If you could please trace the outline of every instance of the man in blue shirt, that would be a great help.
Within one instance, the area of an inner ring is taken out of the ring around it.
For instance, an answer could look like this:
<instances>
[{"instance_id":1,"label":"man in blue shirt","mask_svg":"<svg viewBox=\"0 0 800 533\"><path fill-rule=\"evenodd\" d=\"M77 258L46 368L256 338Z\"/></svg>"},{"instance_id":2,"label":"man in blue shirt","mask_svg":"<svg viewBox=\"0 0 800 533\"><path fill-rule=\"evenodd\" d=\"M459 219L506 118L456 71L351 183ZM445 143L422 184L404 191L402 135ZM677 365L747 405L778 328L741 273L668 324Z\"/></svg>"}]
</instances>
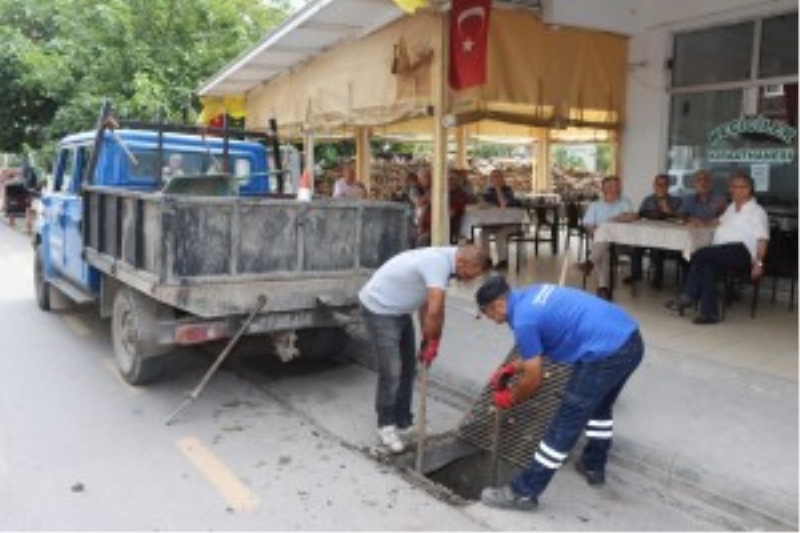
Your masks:
<instances>
[{"instance_id":1,"label":"man in blue shirt","mask_svg":"<svg viewBox=\"0 0 800 533\"><path fill-rule=\"evenodd\" d=\"M681 203L681 198L669 194L669 176L665 174L659 174L653 180L653 194L645 197L640 206L639 217L643 219L656 220L662 220L676 217ZM650 282L654 288L660 289L662 285L665 251L658 248L650 248L650 262L653 268L653 276ZM636 283L642 279L642 261L645 248L639 247L632 247L630 252L631 260L631 275L622 282L626 284Z\"/></svg>"},{"instance_id":2,"label":"man in blue shirt","mask_svg":"<svg viewBox=\"0 0 800 533\"><path fill-rule=\"evenodd\" d=\"M494 236L497 255L497 261L494 266L499 270L508 268L508 240L511 235L518 231L518 227L514 225L502 225L493 227L482 227L479 237L480 245L487 255L491 257L489 244L490 236ZM493 169L489 177L489 186L481 197L481 204L504 209L508 207L515 207L519 205L512 188L506 184L503 172L499 169Z\"/></svg>"},{"instance_id":3,"label":"man in blue shirt","mask_svg":"<svg viewBox=\"0 0 800 533\"><path fill-rule=\"evenodd\" d=\"M507 409L530 398L543 382L543 357L574 367L562 399L530 464L513 478L508 486L485 488L481 495L482 503L492 507L532 511L538 504L538 499L584 430L588 442L575 466L591 485L605 482L605 467L613 433L612 408L623 387L642 359L644 348L638 325L622 308L579 290L549 284L535 285L512 291L502 276L494 276L487 279L475 294L481 313L498 323L508 322L520 357L500 367L491 378L495 387L494 402L499 409ZM508 386L510 378L519 374L519 378L514 386Z\"/></svg>"},{"instance_id":4,"label":"man in blue shirt","mask_svg":"<svg viewBox=\"0 0 800 533\"><path fill-rule=\"evenodd\" d=\"M695 226L711 226L716 225L716 221L726 209L727 203L725 197L713 191L712 186L711 173L707 170L699 170L695 175L693 181L694 194L686 195L682 200L678 213L685 223Z\"/></svg>"}]
</instances>

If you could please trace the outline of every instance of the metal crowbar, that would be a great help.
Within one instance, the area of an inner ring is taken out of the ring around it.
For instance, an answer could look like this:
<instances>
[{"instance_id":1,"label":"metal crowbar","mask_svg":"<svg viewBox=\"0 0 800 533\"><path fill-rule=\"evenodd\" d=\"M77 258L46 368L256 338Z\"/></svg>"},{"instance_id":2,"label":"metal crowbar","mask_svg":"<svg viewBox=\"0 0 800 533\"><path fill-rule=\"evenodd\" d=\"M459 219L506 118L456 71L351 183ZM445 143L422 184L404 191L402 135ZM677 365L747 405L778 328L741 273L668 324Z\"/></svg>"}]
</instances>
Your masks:
<instances>
[{"instance_id":1,"label":"metal crowbar","mask_svg":"<svg viewBox=\"0 0 800 533\"><path fill-rule=\"evenodd\" d=\"M227 345L223 351L217 358L196 387L191 391L183 402L168 418L165 423L169 426L172 421L194 401L198 398L212 376L216 372L260 311L266 303L267 299L264 295L259 295L256 305L246 320L236 334Z\"/></svg>"}]
</instances>

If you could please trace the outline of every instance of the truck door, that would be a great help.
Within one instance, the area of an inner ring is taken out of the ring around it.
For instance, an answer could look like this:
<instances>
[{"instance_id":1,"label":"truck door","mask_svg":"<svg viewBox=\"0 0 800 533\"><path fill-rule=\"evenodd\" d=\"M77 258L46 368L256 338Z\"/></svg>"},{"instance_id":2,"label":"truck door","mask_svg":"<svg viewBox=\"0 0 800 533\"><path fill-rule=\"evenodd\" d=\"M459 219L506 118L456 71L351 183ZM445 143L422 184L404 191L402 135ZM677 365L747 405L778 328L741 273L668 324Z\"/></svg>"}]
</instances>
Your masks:
<instances>
[{"instance_id":1,"label":"truck door","mask_svg":"<svg viewBox=\"0 0 800 533\"><path fill-rule=\"evenodd\" d=\"M62 148L58 161L54 186L54 192L49 199L50 206L45 209L50 214L48 219L50 248L50 259L57 274L85 288L89 288L89 269L82 256L82 220L83 212L80 191L83 180L83 174L88 164L90 150L89 146L73 146Z\"/></svg>"}]
</instances>

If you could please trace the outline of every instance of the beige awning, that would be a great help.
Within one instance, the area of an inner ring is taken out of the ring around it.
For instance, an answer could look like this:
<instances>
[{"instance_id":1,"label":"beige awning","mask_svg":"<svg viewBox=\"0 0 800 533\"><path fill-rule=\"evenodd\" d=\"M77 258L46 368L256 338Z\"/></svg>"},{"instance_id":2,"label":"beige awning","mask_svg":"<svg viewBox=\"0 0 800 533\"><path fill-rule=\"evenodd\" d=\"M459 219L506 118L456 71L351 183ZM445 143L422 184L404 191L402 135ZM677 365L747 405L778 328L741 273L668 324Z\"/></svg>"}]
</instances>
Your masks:
<instances>
[{"instance_id":1,"label":"beige awning","mask_svg":"<svg viewBox=\"0 0 800 533\"><path fill-rule=\"evenodd\" d=\"M491 19L487 85L450 94L449 125L489 121L493 124L512 124L531 127L562 128L569 126L599 129L619 129L623 119L627 49L627 38L618 35L574 28L555 28L544 25L534 13L523 9L494 9ZM285 135L307 128L318 130L348 128L358 126L385 126L397 123L426 124L426 120L413 120L427 117L431 103L431 73L440 60L433 53L441 26L436 14L428 12L404 17L361 39L339 45L245 93L247 120L249 127L265 126L273 116Z\"/></svg>"}]
</instances>

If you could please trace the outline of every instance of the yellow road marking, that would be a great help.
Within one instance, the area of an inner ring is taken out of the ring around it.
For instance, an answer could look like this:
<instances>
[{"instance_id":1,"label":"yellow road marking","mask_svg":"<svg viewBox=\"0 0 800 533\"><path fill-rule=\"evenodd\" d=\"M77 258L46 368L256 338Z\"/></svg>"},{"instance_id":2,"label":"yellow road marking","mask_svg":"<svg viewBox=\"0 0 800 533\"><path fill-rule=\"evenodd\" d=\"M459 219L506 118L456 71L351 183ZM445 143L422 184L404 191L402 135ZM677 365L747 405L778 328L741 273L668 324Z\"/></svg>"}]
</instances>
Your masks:
<instances>
[{"instance_id":1,"label":"yellow road marking","mask_svg":"<svg viewBox=\"0 0 800 533\"><path fill-rule=\"evenodd\" d=\"M78 336L81 337L89 337L92 333L91 329L85 325L85 324L78 316L71 315L66 314L61 316L62 320L66 323L70 330Z\"/></svg>"},{"instance_id":2,"label":"yellow road marking","mask_svg":"<svg viewBox=\"0 0 800 533\"><path fill-rule=\"evenodd\" d=\"M103 359L102 362L103 366L111 373L114 378L121 384L132 394L141 394L144 389L137 387L133 386L126 381L124 379L120 374L115 361L112 354L112 357Z\"/></svg>"},{"instance_id":3,"label":"yellow road marking","mask_svg":"<svg viewBox=\"0 0 800 533\"><path fill-rule=\"evenodd\" d=\"M245 484L240 481L224 464L220 459L197 438L192 436L187 436L178 440L176 445L197 470L201 472L211 483L232 509L241 511L254 510L259 505L256 497Z\"/></svg>"}]
</instances>

